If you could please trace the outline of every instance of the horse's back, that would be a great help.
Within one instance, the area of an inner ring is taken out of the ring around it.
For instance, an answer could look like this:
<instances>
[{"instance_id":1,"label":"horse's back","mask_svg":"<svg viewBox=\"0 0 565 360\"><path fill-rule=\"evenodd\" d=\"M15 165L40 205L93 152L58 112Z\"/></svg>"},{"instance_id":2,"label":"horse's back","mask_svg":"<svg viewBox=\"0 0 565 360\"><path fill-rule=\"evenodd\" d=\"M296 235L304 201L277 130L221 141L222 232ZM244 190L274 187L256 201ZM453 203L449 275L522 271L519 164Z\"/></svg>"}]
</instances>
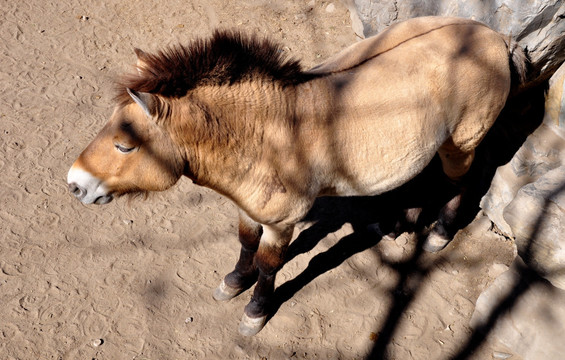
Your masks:
<instances>
[{"instance_id":1,"label":"horse's back","mask_svg":"<svg viewBox=\"0 0 565 360\"><path fill-rule=\"evenodd\" d=\"M373 58L390 51L400 46L409 42L413 43L419 40L424 40L425 35L440 30L447 30L446 33L457 36L461 35L463 28L463 36L466 29L472 29L487 32L497 36L498 34L483 24L472 20L460 18L448 17L431 17L421 17L412 19L392 25L384 31L380 33L354 44L310 69L308 73L319 75L344 71L360 65Z\"/></svg>"},{"instance_id":2,"label":"horse's back","mask_svg":"<svg viewBox=\"0 0 565 360\"><path fill-rule=\"evenodd\" d=\"M469 20L454 18L428 17L414 19L392 26L385 32L356 44L309 71L323 77L332 96L333 131L341 136L334 147L345 161L341 164L335 180L341 184L339 193L350 195L380 193L396 187L409 180L424 168L444 142L454 136L458 145L465 143L474 148L482 138L502 109L510 88L510 76L508 50L503 38L497 33L482 24Z\"/></svg>"},{"instance_id":3,"label":"horse's back","mask_svg":"<svg viewBox=\"0 0 565 360\"><path fill-rule=\"evenodd\" d=\"M400 110L407 111L409 106L417 112L438 112L437 121L456 121L465 116L460 112L466 110L480 112L482 107L488 109L502 107L510 90L509 50L505 41L498 33L478 22L460 18L424 17L409 20L392 26L384 32L351 46L327 61L311 69L311 73L330 78L330 87L339 101L349 110L357 114L360 108L367 114L378 113L381 119ZM398 106L400 100L404 101L406 108ZM368 115L366 121L373 121ZM448 124L453 131L452 124Z\"/></svg>"}]
</instances>

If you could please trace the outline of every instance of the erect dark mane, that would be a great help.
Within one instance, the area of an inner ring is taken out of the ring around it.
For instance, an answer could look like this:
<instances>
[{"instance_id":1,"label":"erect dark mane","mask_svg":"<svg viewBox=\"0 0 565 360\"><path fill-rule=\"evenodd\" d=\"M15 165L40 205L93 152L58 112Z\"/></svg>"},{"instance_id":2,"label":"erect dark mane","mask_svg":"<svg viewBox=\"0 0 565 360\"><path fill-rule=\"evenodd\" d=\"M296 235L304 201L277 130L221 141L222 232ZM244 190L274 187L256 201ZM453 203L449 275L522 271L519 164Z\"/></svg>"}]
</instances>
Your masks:
<instances>
[{"instance_id":1,"label":"erect dark mane","mask_svg":"<svg viewBox=\"0 0 565 360\"><path fill-rule=\"evenodd\" d=\"M186 46L181 45L160 51L156 54L143 54L142 60L146 64L139 71L125 76L118 83L118 100L127 101L125 88L129 88L141 92L146 92L169 97L182 97L190 90L202 85L217 85L232 84L257 79L276 82L284 86L300 83L313 76L302 71L299 61L290 59L284 54L281 47L266 39L260 39L256 36L249 37L237 32L224 30L215 32L211 38L197 40Z\"/></svg>"}]
</instances>

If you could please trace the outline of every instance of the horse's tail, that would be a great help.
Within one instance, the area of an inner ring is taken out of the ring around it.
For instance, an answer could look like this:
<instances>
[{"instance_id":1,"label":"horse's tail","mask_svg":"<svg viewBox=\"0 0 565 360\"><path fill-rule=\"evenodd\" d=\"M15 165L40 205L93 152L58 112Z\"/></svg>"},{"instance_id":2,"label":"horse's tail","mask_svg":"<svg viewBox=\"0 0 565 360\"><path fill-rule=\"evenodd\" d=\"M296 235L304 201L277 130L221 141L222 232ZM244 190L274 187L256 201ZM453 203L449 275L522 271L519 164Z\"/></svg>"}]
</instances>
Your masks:
<instances>
[{"instance_id":1,"label":"horse's tail","mask_svg":"<svg viewBox=\"0 0 565 360\"><path fill-rule=\"evenodd\" d=\"M508 49L509 53L509 62L511 73L512 88L515 90L523 87L526 83L528 79L528 75L529 61L528 57L524 49L510 36L507 42Z\"/></svg>"}]
</instances>

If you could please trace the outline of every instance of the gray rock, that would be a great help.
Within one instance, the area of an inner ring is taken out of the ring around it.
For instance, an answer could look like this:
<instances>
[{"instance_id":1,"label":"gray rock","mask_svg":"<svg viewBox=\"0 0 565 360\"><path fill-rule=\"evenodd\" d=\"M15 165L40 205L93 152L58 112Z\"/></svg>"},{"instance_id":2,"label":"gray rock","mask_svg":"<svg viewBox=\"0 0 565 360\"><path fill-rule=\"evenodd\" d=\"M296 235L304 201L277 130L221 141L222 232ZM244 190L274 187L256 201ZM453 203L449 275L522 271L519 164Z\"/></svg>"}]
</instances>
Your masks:
<instances>
[{"instance_id":1,"label":"gray rock","mask_svg":"<svg viewBox=\"0 0 565 360\"><path fill-rule=\"evenodd\" d=\"M488 192L482 199L480 205L487 216L496 224L499 229L509 237L514 237L514 233L503 217L503 212L523 186L535 182L546 173L565 164L565 131L543 123L535 132L531 134L509 163L499 168L494 177Z\"/></svg>"},{"instance_id":2,"label":"gray rock","mask_svg":"<svg viewBox=\"0 0 565 360\"><path fill-rule=\"evenodd\" d=\"M546 98L545 109L544 123L550 126L565 129L565 98L564 94L565 84L565 65L562 65L549 81L549 87Z\"/></svg>"},{"instance_id":3,"label":"gray rock","mask_svg":"<svg viewBox=\"0 0 565 360\"><path fill-rule=\"evenodd\" d=\"M513 237L512 231L502 217L502 211L507 206L517 193L520 188L539 179L544 173L565 164L565 103L564 89L565 85L565 65L562 65L549 82L549 89L546 96L543 124L531 134L509 163L498 169L488 193L482 198L481 207L493 222L508 236Z\"/></svg>"},{"instance_id":4,"label":"gray rock","mask_svg":"<svg viewBox=\"0 0 565 360\"><path fill-rule=\"evenodd\" d=\"M520 179L512 170L511 166L508 164L498 169L492 181L488 192L481 200L480 206L491 221L497 226L500 231L508 237L512 238L513 236L512 230L505 220L502 214L507 205L513 200L516 194L523 185L527 184L529 179L524 178Z\"/></svg>"},{"instance_id":5,"label":"gray rock","mask_svg":"<svg viewBox=\"0 0 565 360\"><path fill-rule=\"evenodd\" d=\"M471 328L479 329L486 324L493 311L508 299L510 307L502 309L504 313L493 323L493 327L489 329L489 337L495 348L498 343L509 349L522 358L534 360L561 359L565 353L565 343L562 336L565 332L565 307L559 305L565 304L565 291L554 288L544 281L528 282L522 276L519 270L523 265L518 257L510 269L498 277L477 299L475 310L470 321ZM512 292L525 287L525 291Z\"/></svg>"},{"instance_id":6,"label":"gray rock","mask_svg":"<svg viewBox=\"0 0 565 360\"><path fill-rule=\"evenodd\" d=\"M547 172L536 181L521 188L516 196L503 212L504 218L512 230L519 254L526 262L557 287L565 290L565 221L565 165Z\"/></svg>"},{"instance_id":7,"label":"gray rock","mask_svg":"<svg viewBox=\"0 0 565 360\"><path fill-rule=\"evenodd\" d=\"M565 183L565 98L564 94L565 78L565 65L563 65L550 80L550 86L546 98L543 124L531 134L509 163L499 168L494 177L488 192L481 201L481 207L485 213L505 235L515 238L519 254L523 256L527 263L542 274L556 286L565 289L565 203L563 187Z\"/></svg>"},{"instance_id":8,"label":"gray rock","mask_svg":"<svg viewBox=\"0 0 565 360\"><path fill-rule=\"evenodd\" d=\"M508 164L498 169L488 192L481 201L481 206L485 214L508 236L514 238L519 253L528 264L559 288L565 289L565 131L543 123L527 140Z\"/></svg>"}]
</instances>

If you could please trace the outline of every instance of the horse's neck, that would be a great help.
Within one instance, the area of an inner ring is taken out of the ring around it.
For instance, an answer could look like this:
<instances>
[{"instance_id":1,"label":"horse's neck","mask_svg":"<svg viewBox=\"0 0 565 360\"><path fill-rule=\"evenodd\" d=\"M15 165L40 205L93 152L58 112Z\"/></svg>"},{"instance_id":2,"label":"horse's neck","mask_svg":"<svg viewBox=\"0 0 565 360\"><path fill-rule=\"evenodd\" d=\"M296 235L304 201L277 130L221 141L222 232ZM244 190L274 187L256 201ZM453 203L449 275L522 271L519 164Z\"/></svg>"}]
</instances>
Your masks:
<instances>
[{"instance_id":1,"label":"horse's neck","mask_svg":"<svg viewBox=\"0 0 565 360\"><path fill-rule=\"evenodd\" d=\"M266 84L242 84L222 87L202 87L193 91L186 98L179 100L177 116L181 118L176 132L182 133L179 140L184 148L187 162L187 171L184 173L197 183L209 187L230 197L245 181L259 161L261 156L265 131L276 131L277 127L283 128L287 126L291 106L286 91L277 86Z\"/></svg>"}]
</instances>

